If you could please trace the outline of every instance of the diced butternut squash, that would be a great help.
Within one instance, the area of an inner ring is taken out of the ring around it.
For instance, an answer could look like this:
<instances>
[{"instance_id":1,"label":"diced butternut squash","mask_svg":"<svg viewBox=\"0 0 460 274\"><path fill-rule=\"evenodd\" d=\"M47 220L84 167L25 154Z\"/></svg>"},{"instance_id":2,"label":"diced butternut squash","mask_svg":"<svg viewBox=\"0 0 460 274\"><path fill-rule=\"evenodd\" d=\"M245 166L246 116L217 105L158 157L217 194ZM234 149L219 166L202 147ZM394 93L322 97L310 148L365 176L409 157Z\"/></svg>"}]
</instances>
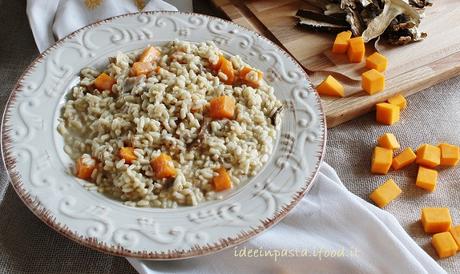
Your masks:
<instances>
[{"instance_id":1,"label":"diced butternut squash","mask_svg":"<svg viewBox=\"0 0 460 274\"><path fill-rule=\"evenodd\" d=\"M416 155L417 153L417 158L416 163L430 168L434 168L440 164L441 156L441 151L439 147L428 144L422 144L418 149Z\"/></svg>"},{"instance_id":2,"label":"diced butternut squash","mask_svg":"<svg viewBox=\"0 0 460 274\"><path fill-rule=\"evenodd\" d=\"M348 48L349 41L351 37L352 33L351 31L344 31L339 33L338 33L336 37L332 48L332 52L338 54L342 54L347 52Z\"/></svg>"},{"instance_id":3,"label":"diced butternut squash","mask_svg":"<svg viewBox=\"0 0 460 274\"><path fill-rule=\"evenodd\" d=\"M348 58L350 62L355 63L360 63L365 55L365 48L364 39L360 36L361 37L356 37L349 39L349 43L347 51Z\"/></svg>"},{"instance_id":4,"label":"diced butternut squash","mask_svg":"<svg viewBox=\"0 0 460 274\"><path fill-rule=\"evenodd\" d=\"M416 186L432 192L435 190L436 186L438 173L436 170L427 168L422 166L419 166L418 172L416 180Z\"/></svg>"},{"instance_id":5,"label":"diced butternut squash","mask_svg":"<svg viewBox=\"0 0 460 274\"><path fill-rule=\"evenodd\" d=\"M317 92L321 95L333 96L338 97L344 97L344 88L342 84L336 80L333 76L330 75L326 77L326 78L322 83L317 86Z\"/></svg>"},{"instance_id":6,"label":"diced butternut squash","mask_svg":"<svg viewBox=\"0 0 460 274\"><path fill-rule=\"evenodd\" d=\"M380 72L384 72L386 70L388 63L387 58L381 54L377 52L375 52L366 58L366 68L370 69L374 69Z\"/></svg>"},{"instance_id":7,"label":"diced butternut squash","mask_svg":"<svg viewBox=\"0 0 460 274\"><path fill-rule=\"evenodd\" d=\"M449 231L452 221L450 213L448 208L422 208L421 222L426 233L434 233L445 232Z\"/></svg>"},{"instance_id":8,"label":"diced butternut squash","mask_svg":"<svg viewBox=\"0 0 460 274\"><path fill-rule=\"evenodd\" d=\"M227 172L225 168L222 167L217 170L218 175L217 175L213 177L213 182L214 190L217 192L223 191L228 189L232 188L232 183L230 177Z\"/></svg>"},{"instance_id":9,"label":"diced butternut squash","mask_svg":"<svg viewBox=\"0 0 460 274\"><path fill-rule=\"evenodd\" d=\"M92 173L96 166L96 161L90 157L85 157L85 155L84 155L77 160L76 165L76 176L81 179L85 180L90 178Z\"/></svg>"},{"instance_id":10,"label":"diced butternut squash","mask_svg":"<svg viewBox=\"0 0 460 274\"><path fill-rule=\"evenodd\" d=\"M134 148L132 147L123 147L119 149L119 157L125 160L125 163L130 164L132 164L133 161L137 160L137 156L134 153Z\"/></svg>"},{"instance_id":11,"label":"diced butternut squash","mask_svg":"<svg viewBox=\"0 0 460 274\"><path fill-rule=\"evenodd\" d=\"M145 49L139 57L139 62L151 63L155 61L159 58L160 54L160 53L155 47L151 46Z\"/></svg>"},{"instance_id":12,"label":"diced butternut squash","mask_svg":"<svg viewBox=\"0 0 460 274\"><path fill-rule=\"evenodd\" d=\"M217 71L218 71L222 63L225 58L223 55L219 55L217 59L215 60L214 60L210 58L209 61L209 65L212 70Z\"/></svg>"},{"instance_id":13,"label":"diced butternut squash","mask_svg":"<svg viewBox=\"0 0 460 274\"><path fill-rule=\"evenodd\" d=\"M112 77L105 73L101 73L95 80L94 83L95 87L100 91L108 90L110 91L112 90L112 86L116 83L116 80Z\"/></svg>"},{"instance_id":14,"label":"diced butternut squash","mask_svg":"<svg viewBox=\"0 0 460 274\"><path fill-rule=\"evenodd\" d=\"M456 225L458 226L451 226L449 231L456 242L457 243L458 249L456 250L460 251L460 225Z\"/></svg>"},{"instance_id":15,"label":"diced butternut squash","mask_svg":"<svg viewBox=\"0 0 460 274\"><path fill-rule=\"evenodd\" d=\"M380 207L380 208L384 207L389 203L400 195L402 191L401 190L395 182L391 179L389 179L383 184L374 190L370 195L370 199L376 203L376 205Z\"/></svg>"},{"instance_id":16,"label":"diced butternut squash","mask_svg":"<svg viewBox=\"0 0 460 274\"><path fill-rule=\"evenodd\" d=\"M245 83L250 86L254 88L258 88L263 78L263 73L260 71L251 68L247 66L245 66L240 70L239 75L240 79Z\"/></svg>"},{"instance_id":17,"label":"diced butternut squash","mask_svg":"<svg viewBox=\"0 0 460 274\"><path fill-rule=\"evenodd\" d=\"M395 157L393 159L392 166L394 170L399 170L413 163L416 159L416 155L410 147L408 147Z\"/></svg>"},{"instance_id":18,"label":"diced butternut squash","mask_svg":"<svg viewBox=\"0 0 460 274\"><path fill-rule=\"evenodd\" d=\"M234 82L235 76L235 71L234 73L233 65L231 61L224 58L223 58L221 62L220 68L218 70L218 75L221 79L223 83L227 84L231 84Z\"/></svg>"},{"instance_id":19,"label":"diced butternut squash","mask_svg":"<svg viewBox=\"0 0 460 274\"><path fill-rule=\"evenodd\" d=\"M397 105L401 110L406 108L407 106L407 101L404 96L400 95L402 94L398 94L391 97L387 100L389 104Z\"/></svg>"},{"instance_id":20,"label":"diced butternut squash","mask_svg":"<svg viewBox=\"0 0 460 274\"><path fill-rule=\"evenodd\" d=\"M440 258L444 258L452 256L456 254L458 249L458 246L456 242L451 233L447 232L441 232L443 233L438 233L432 236L432 244Z\"/></svg>"},{"instance_id":21,"label":"diced butternut squash","mask_svg":"<svg viewBox=\"0 0 460 274\"><path fill-rule=\"evenodd\" d=\"M400 111L399 107L388 103L378 103L376 106L376 120L377 122L382 124L391 125L399 121L400 117Z\"/></svg>"},{"instance_id":22,"label":"diced butternut squash","mask_svg":"<svg viewBox=\"0 0 460 274\"><path fill-rule=\"evenodd\" d=\"M160 179L167 178L175 177L176 175L176 171L172 158L168 155L164 153L161 153L161 154L151 161L150 164L152 168L156 178Z\"/></svg>"},{"instance_id":23,"label":"diced butternut squash","mask_svg":"<svg viewBox=\"0 0 460 274\"><path fill-rule=\"evenodd\" d=\"M389 149L396 150L400 148L400 145L396 138L394 134L390 133L385 133L385 134L379 137L378 140L378 145L381 147L387 148Z\"/></svg>"},{"instance_id":24,"label":"diced butternut squash","mask_svg":"<svg viewBox=\"0 0 460 274\"><path fill-rule=\"evenodd\" d=\"M371 95L381 91L385 88L385 76L381 73L374 69L372 69L362 73L362 89Z\"/></svg>"},{"instance_id":25,"label":"diced butternut squash","mask_svg":"<svg viewBox=\"0 0 460 274\"><path fill-rule=\"evenodd\" d=\"M132 71L133 75L137 76L142 75L146 75L154 70L154 65L153 67L152 63L146 62L134 62L132 66Z\"/></svg>"},{"instance_id":26,"label":"diced butternut squash","mask_svg":"<svg viewBox=\"0 0 460 274\"><path fill-rule=\"evenodd\" d=\"M229 96L218 96L220 97L213 98L210 103L210 107L209 112L210 117L214 119L231 119L234 117L235 107L235 100L233 97Z\"/></svg>"},{"instance_id":27,"label":"diced butternut squash","mask_svg":"<svg viewBox=\"0 0 460 274\"><path fill-rule=\"evenodd\" d=\"M442 143L437 146L439 147L441 152L440 165L447 166L456 166L458 163L460 159L460 150L459 146L457 146L445 143Z\"/></svg>"},{"instance_id":28,"label":"diced butternut squash","mask_svg":"<svg viewBox=\"0 0 460 274\"><path fill-rule=\"evenodd\" d=\"M381 174L387 174L392 164L393 152L393 150L385 148L380 147L376 146L378 147L375 147L372 155L371 166L371 171L372 173Z\"/></svg>"}]
</instances>

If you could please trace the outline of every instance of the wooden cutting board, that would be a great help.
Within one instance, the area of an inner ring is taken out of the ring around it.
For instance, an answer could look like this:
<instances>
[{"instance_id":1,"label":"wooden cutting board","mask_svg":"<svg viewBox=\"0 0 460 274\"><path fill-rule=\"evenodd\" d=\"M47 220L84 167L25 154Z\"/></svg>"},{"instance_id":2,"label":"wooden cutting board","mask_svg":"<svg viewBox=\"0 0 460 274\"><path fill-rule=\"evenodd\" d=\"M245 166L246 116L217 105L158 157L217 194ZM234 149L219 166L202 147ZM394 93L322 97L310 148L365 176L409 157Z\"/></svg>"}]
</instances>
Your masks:
<instances>
[{"instance_id":1,"label":"wooden cutting board","mask_svg":"<svg viewBox=\"0 0 460 274\"><path fill-rule=\"evenodd\" d=\"M460 6L457 0L438 0L430 7L426 7L425 16L422 21L419 29L428 33L428 37L423 41L402 46L390 46L383 43L377 43L377 49L389 59L389 66L386 72L386 87L383 92L370 96L360 89L360 73L364 71L364 62L360 64L349 64L344 56L333 55L330 51L335 35L302 30L297 28L294 16L297 10L301 8L311 8L306 2L299 0L211 0L212 3L234 22L259 32L282 46L288 51L301 63L308 73L313 85L317 85L325 76L331 73L341 81L345 86L347 96L343 98L322 97L322 102L326 113L328 128L333 127L372 110L376 103L383 101L395 94L400 93L406 96L417 92L454 76L460 74ZM374 44L367 44L367 52L371 53L376 48Z\"/></svg>"}]
</instances>

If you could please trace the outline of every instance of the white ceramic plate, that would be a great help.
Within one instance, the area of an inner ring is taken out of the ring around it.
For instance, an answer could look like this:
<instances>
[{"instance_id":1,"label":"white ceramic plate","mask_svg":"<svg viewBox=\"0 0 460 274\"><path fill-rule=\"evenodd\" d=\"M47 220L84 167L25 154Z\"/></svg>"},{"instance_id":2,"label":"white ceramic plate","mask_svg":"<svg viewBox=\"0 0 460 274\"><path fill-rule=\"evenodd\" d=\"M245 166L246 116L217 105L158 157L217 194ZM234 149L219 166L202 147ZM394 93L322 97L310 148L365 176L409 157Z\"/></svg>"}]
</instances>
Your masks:
<instances>
[{"instance_id":1,"label":"white ceramic plate","mask_svg":"<svg viewBox=\"0 0 460 274\"><path fill-rule=\"evenodd\" d=\"M267 39L234 23L203 15L172 12L153 12L126 15L104 20L81 29L63 39L40 55L24 73L13 90L4 113L2 129L2 154L13 186L23 201L40 219L59 232L79 243L110 254L150 259L171 259L184 258L207 254L243 242L282 219L311 186L312 181L316 174L324 151L326 129L319 98L311 86L306 74L290 56ZM69 173L70 160L63 150L63 141L56 129L60 109L64 101L64 96L78 81L80 68L89 66L102 67L118 51L129 51L142 48L149 44L161 44L175 39L199 42L212 39L223 51L233 55L238 54L249 64L264 71L265 78L275 89L275 95L286 104L282 119L282 128L271 158L261 172L249 181L233 190L220 201L207 202L194 207L183 207L175 209L132 208L98 193L85 190L77 179Z\"/></svg>"}]
</instances>

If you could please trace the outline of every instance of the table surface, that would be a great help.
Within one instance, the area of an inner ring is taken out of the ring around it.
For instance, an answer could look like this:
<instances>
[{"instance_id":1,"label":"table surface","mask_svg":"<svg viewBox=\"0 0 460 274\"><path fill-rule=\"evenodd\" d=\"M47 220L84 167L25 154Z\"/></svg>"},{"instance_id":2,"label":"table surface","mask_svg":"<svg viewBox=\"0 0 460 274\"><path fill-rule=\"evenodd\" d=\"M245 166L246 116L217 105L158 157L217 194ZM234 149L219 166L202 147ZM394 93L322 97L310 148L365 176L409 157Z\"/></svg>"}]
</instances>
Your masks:
<instances>
[{"instance_id":1,"label":"table surface","mask_svg":"<svg viewBox=\"0 0 460 274\"><path fill-rule=\"evenodd\" d=\"M435 257L434 251L430 244L430 237L423 232L419 220L421 208L431 206L445 206L450 208L455 223L460 223L460 200L458 199L460 190L460 167L440 171L438 189L430 195L414 186L416 166L397 172L393 172L386 176L370 175L370 155L376 139L381 133L394 132L403 147L410 146L415 149L421 143L437 143L443 141L460 144L460 76L412 96L408 98L409 106L402 114L400 123L390 127L376 124L372 112L328 131L328 137L325 161L333 166L349 190L366 200L369 193L387 178L394 178L403 189L403 194L385 209L393 213L410 235L430 254ZM30 212L20 200L12 188L8 186L8 179L2 164L0 180L0 273L136 273L125 259L100 253L81 246L69 240L50 229ZM2 111L12 87L24 69L38 55L28 23L25 11L25 1L12 1L0 0L0 17L4 23L0 31L0 80L2 84L0 88L0 104ZM449 272L460 272L460 260L458 256L438 261ZM195 11L219 16L203 1L195 1Z\"/></svg>"}]
</instances>

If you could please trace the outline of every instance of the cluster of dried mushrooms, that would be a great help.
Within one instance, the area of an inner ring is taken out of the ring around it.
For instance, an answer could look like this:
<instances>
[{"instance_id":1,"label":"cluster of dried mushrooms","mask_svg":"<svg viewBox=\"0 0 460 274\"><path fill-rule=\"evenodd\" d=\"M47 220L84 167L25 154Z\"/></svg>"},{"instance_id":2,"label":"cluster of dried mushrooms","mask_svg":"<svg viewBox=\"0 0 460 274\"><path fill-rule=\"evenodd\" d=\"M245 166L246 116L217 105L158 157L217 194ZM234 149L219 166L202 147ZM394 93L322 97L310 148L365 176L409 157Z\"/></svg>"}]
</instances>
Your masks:
<instances>
[{"instance_id":1,"label":"cluster of dried mushrooms","mask_svg":"<svg viewBox=\"0 0 460 274\"><path fill-rule=\"evenodd\" d=\"M401 45L406 44L410 42L422 40L427 34L419 31L418 27L424 12L424 8L432 4L426 0L304 0L319 10L299 10L296 15L299 20L298 25L303 28L316 31L331 32L339 32L345 30L351 30L354 36L363 36L365 43L380 36L392 44Z\"/></svg>"}]
</instances>

